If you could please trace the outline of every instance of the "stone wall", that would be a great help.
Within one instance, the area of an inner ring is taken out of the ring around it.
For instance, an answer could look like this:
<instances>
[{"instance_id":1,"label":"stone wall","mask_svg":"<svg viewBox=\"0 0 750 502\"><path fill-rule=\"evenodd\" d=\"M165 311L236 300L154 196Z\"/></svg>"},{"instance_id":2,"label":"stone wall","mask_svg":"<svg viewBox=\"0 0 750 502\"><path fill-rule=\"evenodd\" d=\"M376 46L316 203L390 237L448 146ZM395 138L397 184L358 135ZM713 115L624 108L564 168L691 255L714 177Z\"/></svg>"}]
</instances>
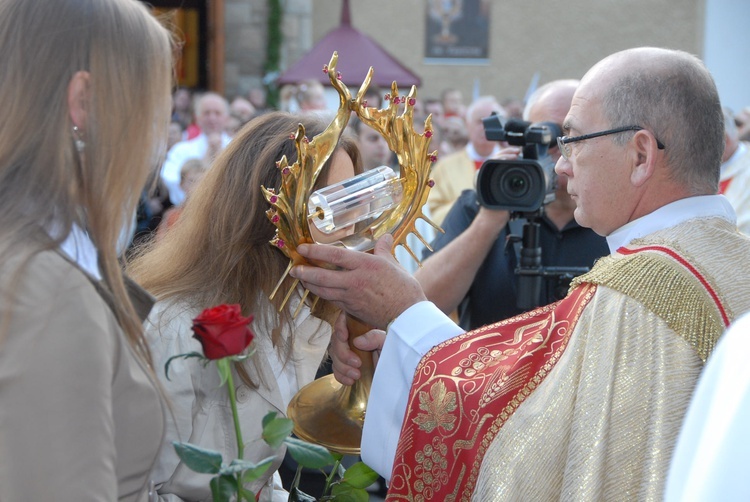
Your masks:
<instances>
[{"instance_id":1,"label":"stone wall","mask_svg":"<svg viewBox=\"0 0 750 502\"><path fill-rule=\"evenodd\" d=\"M375 40L386 50L423 79L419 94L423 97L436 97L443 88L452 87L460 89L468 102L478 81L481 94L493 94L500 100L509 96L523 97L534 74L538 72L541 83L560 78L580 78L590 66L607 55L626 48L648 45L680 49L702 56L705 0L574 0L565 2L516 0L485 0L490 10L489 45L489 63L483 64L432 65L424 59L426 0L373 1L369 0L350 0L352 25ZM339 23L341 4L340 0L315 0L313 14L313 38L316 42Z\"/></svg>"},{"instance_id":2,"label":"stone wall","mask_svg":"<svg viewBox=\"0 0 750 502\"><path fill-rule=\"evenodd\" d=\"M350 0L352 25L370 37L423 79L419 89L421 97L437 97L442 89L452 87L460 89L468 102L477 85L481 94L494 94L500 99L511 96L523 98L533 76L538 73L540 83L559 78L580 78L591 65L606 55L628 47L651 45L682 49L702 56L705 11L705 0L579 0L563 3L545 0L532 2L522 0L486 1L490 9L490 35L489 60L481 64L434 64L424 59L426 0ZM229 97L261 84L265 54L267 0L225 0L225 92ZM340 22L342 0L284 0L282 69L289 67Z\"/></svg>"},{"instance_id":3,"label":"stone wall","mask_svg":"<svg viewBox=\"0 0 750 502\"><path fill-rule=\"evenodd\" d=\"M249 89L262 86L263 68L266 52L266 41L268 6L266 0L224 0L225 22L225 94L230 98L237 94L246 94ZM312 46L312 0L285 0L282 27L284 42L282 50L282 67L286 67L304 55Z\"/></svg>"}]
</instances>

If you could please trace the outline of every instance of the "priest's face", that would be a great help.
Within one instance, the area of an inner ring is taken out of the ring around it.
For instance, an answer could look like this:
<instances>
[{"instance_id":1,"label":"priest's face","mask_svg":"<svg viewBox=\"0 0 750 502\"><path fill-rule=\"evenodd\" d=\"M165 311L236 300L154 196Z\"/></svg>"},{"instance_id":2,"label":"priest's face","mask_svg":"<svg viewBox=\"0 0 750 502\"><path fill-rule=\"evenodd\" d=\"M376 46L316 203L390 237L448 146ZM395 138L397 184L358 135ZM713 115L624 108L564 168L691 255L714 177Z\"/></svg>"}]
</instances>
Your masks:
<instances>
[{"instance_id":1,"label":"priest's face","mask_svg":"<svg viewBox=\"0 0 750 502\"><path fill-rule=\"evenodd\" d=\"M634 209L634 202L637 198L630 180L630 171L627 160L626 145L615 144L612 134L568 143L570 153L566 159L564 154L559 159L556 165L558 175L567 177L567 191L576 204L574 215L577 222L582 226L591 228L600 235L606 236L629 221ZM564 134L569 137L581 136L611 129L619 124L612 125L604 116L601 103L602 90L605 82L584 81L574 95L571 107L563 124Z\"/></svg>"}]
</instances>

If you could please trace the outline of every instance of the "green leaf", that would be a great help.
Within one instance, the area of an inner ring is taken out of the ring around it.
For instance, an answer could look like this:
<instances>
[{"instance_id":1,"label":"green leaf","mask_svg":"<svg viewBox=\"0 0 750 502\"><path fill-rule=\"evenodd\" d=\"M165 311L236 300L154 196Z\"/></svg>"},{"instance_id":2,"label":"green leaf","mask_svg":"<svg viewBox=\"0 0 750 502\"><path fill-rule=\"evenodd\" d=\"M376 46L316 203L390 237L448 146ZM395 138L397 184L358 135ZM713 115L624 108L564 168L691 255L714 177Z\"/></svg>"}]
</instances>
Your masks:
<instances>
[{"instance_id":1,"label":"green leaf","mask_svg":"<svg viewBox=\"0 0 750 502\"><path fill-rule=\"evenodd\" d=\"M333 485L331 492L333 500L337 502L369 502L369 494L365 489L355 488L345 483Z\"/></svg>"},{"instance_id":2,"label":"green leaf","mask_svg":"<svg viewBox=\"0 0 750 502\"><path fill-rule=\"evenodd\" d=\"M321 446L313 444L294 438L288 437L283 441L287 446L288 451L296 462L304 467L313 468L321 468L334 463L335 459L327 449Z\"/></svg>"},{"instance_id":3,"label":"green leaf","mask_svg":"<svg viewBox=\"0 0 750 502\"><path fill-rule=\"evenodd\" d=\"M257 463L257 464L246 460L238 459L233 460L228 466L223 466L219 474L233 475L245 471L249 471L245 474L258 472L255 476L248 480L243 479L243 484L252 481L265 472L275 459L275 457L269 457Z\"/></svg>"},{"instance_id":4,"label":"green leaf","mask_svg":"<svg viewBox=\"0 0 750 502\"><path fill-rule=\"evenodd\" d=\"M189 358L198 358L202 359L207 360L204 355L198 352L191 352L189 353L181 354L170 357L166 362L164 366L165 375L168 381L170 381L168 370L169 370L169 366L172 360L178 358L188 359Z\"/></svg>"},{"instance_id":5,"label":"green leaf","mask_svg":"<svg viewBox=\"0 0 750 502\"><path fill-rule=\"evenodd\" d=\"M217 476L211 479L210 485L212 496L214 502L230 502L233 496L237 491L237 487L236 480L231 476L221 475L223 476Z\"/></svg>"},{"instance_id":6,"label":"green leaf","mask_svg":"<svg viewBox=\"0 0 750 502\"><path fill-rule=\"evenodd\" d=\"M354 487L363 489L373 484L378 478L378 474L363 462L358 462L347 468L342 479L342 484L348 484Z\"/></svg>"},{"instance_id":7,"label":"green leaf","mask_svg":"<svg viewBox=\"0 0 750 502\"><path fill-rule=\"evenodd\" d=\"M242 483L245 484L250 483L260 478L268 469L272 462L260 464L255 468L246 470L242 475Z\"/></svg>"},{"instance_id":8,"label":"green leaf","mask_svg":"<svg viewBox=\"0 0 750 502\"><path fill-rule=\"evenodd\" d=\"M228 380L230 375L231 369L230 363L227 358L224 358L216 360L216 364L220 378L220 387L224 385ZM234 392L234 389L231 389L230 392Z\"/></svg>"},{"instance_id":9,"label":"green leaf","mask_svg":"<svg viewBox=\"0 0 750 502\"><path fill-rule=\"evenodd\" d=\"M240 501L244 499L248 502L255 502L256 500L256 495L251 491L241 486L240 491L240 496L238 497Z\"/></svg>"},{"instance_id":10,"label":"green leaf","mask_svg":"<svg viewBox=\"0 0 750 502\"><path fill-rule=\"evenodd\" d=\"M346 468L342 465L340 461L336 461L338 462L337 464L336 473L340 479L343 479L345 472Z\"/></svg>"},{"instance_id":11,"label":"green leaf","mask_svg":"<svg viewBox=\"0 0 750 502\"><path fill-rule=\"evenodd\" d=\"M291 502L316 502L315 498L305 493L300 490L295 486L290 489L288 501Z\"/></svg>"},{"instance_id":12,"label":"green leaf","mask_svg":"<svg viewBox=\"0 0 750 502\"><path fill-rule=\"evenodd\" d=\"M290 435L294 426L293 422L289 419L281 417L274 417L267 421L268 415L264 419L264 424L262 436L265 442L274 449L278 449Z\"/></svg>"},{"instance_id":13,"label":"green leaf","mask_svg":"<svg viewBox=\"0 0 750 502\"><path fill-rule=\"evenodd\" d=\"M269 423L276 417L278 413L275 411L270 411L263 417L262 422L262 426L265 428L267 425Z\"/></svg>"},{"instance_id":14,"label":"green leaf","mask_svg":"<svg viewBox=\"0 0 750 502\"><path fill-rule=\"evenodd\" d=\"M220 472L222 461L222 456L220 452L201 448L192 444L173 441L172 443L180 459L192 470L199 473L216 474Z\"/></svg>"}]
</instances>

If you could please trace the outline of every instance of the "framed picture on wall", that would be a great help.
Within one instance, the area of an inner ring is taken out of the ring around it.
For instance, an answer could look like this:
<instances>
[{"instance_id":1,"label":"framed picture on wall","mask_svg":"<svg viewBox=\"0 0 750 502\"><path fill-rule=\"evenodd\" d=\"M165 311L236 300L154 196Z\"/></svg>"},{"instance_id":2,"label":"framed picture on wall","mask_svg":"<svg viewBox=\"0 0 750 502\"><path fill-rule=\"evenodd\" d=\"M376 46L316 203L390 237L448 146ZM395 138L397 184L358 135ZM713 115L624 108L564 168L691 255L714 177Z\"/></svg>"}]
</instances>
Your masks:
<instances>
[{"instance_id":1,"label":"framed picture on wall","mask_svg":"<svg viewBox=\"0 0 750 502\"><path fill-rule=\"evenodd\" d=\"M448 63L461 64L489 64L489 40L490 0L427 0L426 5L426 18L425 63L444 64Z\"/></svg>"}]
</instances>

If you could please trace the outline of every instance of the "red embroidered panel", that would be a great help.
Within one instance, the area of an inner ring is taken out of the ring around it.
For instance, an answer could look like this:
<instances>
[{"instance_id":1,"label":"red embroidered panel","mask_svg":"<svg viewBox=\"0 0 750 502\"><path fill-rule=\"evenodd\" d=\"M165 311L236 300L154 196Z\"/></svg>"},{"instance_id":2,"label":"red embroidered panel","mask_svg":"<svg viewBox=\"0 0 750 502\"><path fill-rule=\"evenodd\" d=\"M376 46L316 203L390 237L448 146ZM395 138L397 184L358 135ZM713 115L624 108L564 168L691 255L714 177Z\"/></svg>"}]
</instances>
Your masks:
<instances>
[{"instance_id":1,"label":"red embroidered panel","mask_svg":"<svg viewBox=\"0 0 750 502\"><path fill-rule=\"evenodd\" d=\"M430 500L443 501L470 500L484 454L499 430L517 408L545 378L560 358L583 310L595 292L597 286L584 283L559 302L459 336L447 341L431 350L418 365L407 405L406 414L397 449L387 500Z\"/></svg>"}]
</instances>

